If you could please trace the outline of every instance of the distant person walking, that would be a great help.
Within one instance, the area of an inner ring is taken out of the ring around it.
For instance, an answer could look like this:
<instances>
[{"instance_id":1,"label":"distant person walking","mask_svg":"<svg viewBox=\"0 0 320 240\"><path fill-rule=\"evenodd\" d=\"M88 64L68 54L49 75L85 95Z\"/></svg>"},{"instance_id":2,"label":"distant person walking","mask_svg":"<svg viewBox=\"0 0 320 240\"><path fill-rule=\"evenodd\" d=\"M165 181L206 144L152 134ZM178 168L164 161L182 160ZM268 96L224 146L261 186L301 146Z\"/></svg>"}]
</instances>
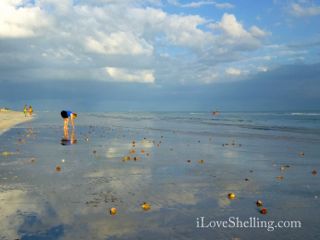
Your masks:
<instances>
[{"instance_id":1,"label":"distant person walking","mask_svg":"<svg viewBox=\"0 0 320 240\"><path fill-rule=\"evenodd\" d=\"M27 110L28 112L27 105L25 103L24 107L23 112L26 118L27 114Z\"/></svg>"},{"instance_id":2,"label":"distant person walking","mask_svg":"<svg viewBox=\"0 0 320 240\"><path fill-rule=\"evenodd\" d=\"M32 116L33 112L33 109L31 105L30 105L28 109L29 116Z\"/></svg>"},{"instance_id":3,"label":"distant person walking","mask_svg":"<svg viewBox=\"0 0 320 240\"><path fill-rule=\"evenodd\" d=\"M69 111L63 110L62 112L61 110L61 115L64 120L64 129L65 131L68 130L69 120L70 117L71 124L73 129L75 127L74 123L74 119L77 118L77 114L72 112L73 111Z\"/></svg>"}]
</instances>

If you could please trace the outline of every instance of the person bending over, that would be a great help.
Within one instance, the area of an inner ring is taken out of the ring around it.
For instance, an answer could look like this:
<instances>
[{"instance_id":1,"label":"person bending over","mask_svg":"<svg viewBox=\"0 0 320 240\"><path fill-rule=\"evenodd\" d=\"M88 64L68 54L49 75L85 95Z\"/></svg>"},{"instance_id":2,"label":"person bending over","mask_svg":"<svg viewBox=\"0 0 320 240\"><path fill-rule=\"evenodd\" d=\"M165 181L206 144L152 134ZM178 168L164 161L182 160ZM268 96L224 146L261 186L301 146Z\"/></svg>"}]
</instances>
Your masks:
<instances>
[{"instance_id":1,"label":"person bending over","mask_svg":"<svg viewBox=\"0 0 320 240\"><path fill-rule=\"evenodd\" d=\"M77 114L72 112L73 111L69 111L63 110L62 112L61 110L61 115L64 120L64 130L68 130L69 120L70 117L71 124L73 129L75 127L74 123L74 119L77 118Z\"/></svg>"}]
</instances>

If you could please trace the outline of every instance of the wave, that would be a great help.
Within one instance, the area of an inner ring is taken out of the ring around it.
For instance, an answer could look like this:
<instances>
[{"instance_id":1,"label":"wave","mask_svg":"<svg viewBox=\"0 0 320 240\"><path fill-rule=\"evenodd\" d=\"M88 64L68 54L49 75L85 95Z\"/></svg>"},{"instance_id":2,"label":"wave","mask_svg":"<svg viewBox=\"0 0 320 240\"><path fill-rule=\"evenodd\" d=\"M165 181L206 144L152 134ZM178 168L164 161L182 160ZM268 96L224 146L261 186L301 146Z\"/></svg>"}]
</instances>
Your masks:
<instances>
[{"instance_id":1,"label":"wave","mask_svg":"<svg viewBox=\"0 0 320 240\"><path fill-rule=\"evenodd\" d=\"M320 113L306 113L300 112L296 112L294 113L290 113L290 115L299 116L320 116Z\"/></svg>"},{"instance_id":2,"label":"wave","mask_svg":"<svg viewBox=\"0 0 320 240\"><path fill-rule=\"evenodd\" d=\"M193 115L207 115L207 113L201 112L191 112L188 114Z\"/></svg>"}]
</instances>

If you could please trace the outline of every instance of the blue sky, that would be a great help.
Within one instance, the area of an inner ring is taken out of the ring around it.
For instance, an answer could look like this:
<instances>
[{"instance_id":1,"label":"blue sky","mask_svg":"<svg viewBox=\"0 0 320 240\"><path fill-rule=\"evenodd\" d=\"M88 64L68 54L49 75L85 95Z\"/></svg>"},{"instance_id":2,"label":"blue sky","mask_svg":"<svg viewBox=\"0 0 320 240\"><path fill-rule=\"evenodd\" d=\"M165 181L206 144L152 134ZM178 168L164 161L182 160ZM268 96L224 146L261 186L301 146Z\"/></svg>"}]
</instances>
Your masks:
<instances>
[{"instance_id":1,"label":"blue sky","mask_svg":"<svg viewBox=\"0 0 320 240\"><path fill-rule=\"evenodd\" d=\"M319 110L320 97L314 91L320 89L319 71L320 57L320 1L300 0L288 0L258 1L248 0L226 1L196 0L192 1L172 0L94 0L90 1L78 0L1 0L0 8L0 105L18 107L26 102L34 104L38 109L67 108L90 110L114 111L141 110L210 110L214 108L230 110L290 110L300 109Z\"/></svg>"}]
</instances>

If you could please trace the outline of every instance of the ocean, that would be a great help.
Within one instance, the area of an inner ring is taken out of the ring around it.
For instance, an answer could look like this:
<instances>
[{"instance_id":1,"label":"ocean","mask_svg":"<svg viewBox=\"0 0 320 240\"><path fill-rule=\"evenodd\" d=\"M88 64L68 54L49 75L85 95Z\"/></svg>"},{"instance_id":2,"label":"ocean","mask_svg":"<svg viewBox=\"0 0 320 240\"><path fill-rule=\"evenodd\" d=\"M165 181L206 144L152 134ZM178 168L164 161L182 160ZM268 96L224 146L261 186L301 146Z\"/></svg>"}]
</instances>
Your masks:
<instances>
[{"instance_id":1,"label":"ocean","mask_svg":"<svg viewBox=\"0 0 320 240\"><path fill-rule=\"evenodd\" d=\"M64 133L60 112L36 112L35 120L14 127L0 136L0 222L0 239L209 239L249 239L253 238L268 239L318 239L320 234L318 217L320 189L318 172L320 168L320 112L221 112L218 116L208 112L178 112L78 113L75 130ZM300 221L301 227L259 227L251 225L253 221L287 221ZM261 214L261 208L256 205L256 200L261 200L268 214ZM117 213L111 216L109 208L117 208ZM249 228L241 225L245 221L251 221ZM228 199L228 193L235 193L235 199ZM220 222L226 221L226 227L218 226ZM151 209L143 209L145 202Z\"/></svg>"}]
</instances>

